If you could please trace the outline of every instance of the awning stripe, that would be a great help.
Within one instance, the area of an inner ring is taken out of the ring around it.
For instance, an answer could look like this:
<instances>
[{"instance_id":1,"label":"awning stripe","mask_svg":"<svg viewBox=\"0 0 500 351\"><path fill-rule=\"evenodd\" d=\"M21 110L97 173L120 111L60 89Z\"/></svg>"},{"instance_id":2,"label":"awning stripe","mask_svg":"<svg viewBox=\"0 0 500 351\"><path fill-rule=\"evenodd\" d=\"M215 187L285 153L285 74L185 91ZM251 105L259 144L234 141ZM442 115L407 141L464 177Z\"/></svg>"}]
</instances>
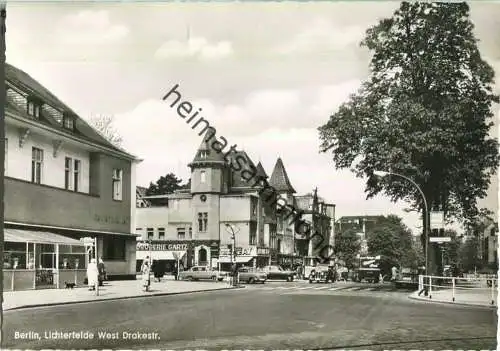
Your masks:
<instances>
[{"instance_id":1,"label":"awning stripe","mask_svg":"<svg viewBox=\"0 0 500 351\"><path fill-rule=\"evenodd\" d=\"M4 241L7 242L33 243L48 244L57 244L77 246L84 246L84 244L78 240L57 234L49 232L43 231L36 231L16 229L4 228Z\"/></svg>"}]
</instances>

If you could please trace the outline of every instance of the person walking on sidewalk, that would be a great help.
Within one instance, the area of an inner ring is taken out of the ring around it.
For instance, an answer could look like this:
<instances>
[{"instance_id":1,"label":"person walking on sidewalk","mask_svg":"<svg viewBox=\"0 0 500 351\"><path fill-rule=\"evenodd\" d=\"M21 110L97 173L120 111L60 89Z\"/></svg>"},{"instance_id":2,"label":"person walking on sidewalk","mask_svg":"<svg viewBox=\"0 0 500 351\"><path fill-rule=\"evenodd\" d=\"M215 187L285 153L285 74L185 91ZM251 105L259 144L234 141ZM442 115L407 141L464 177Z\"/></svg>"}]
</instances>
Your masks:
<instances>
[{"instance_id":1,"label":"person walking on sidewalk","mask_svg":"<svg viewBox=\"0 0 500 351\"><path fill-rule=\"evenodd\" d=\"M87 278L89 290L95 290L96 288L96 284L98 284L98 280L99 272L96 260L97 259L93 258L88 265L87 270Z\"/></svg>"},{"instance_id":2,"label":"person walking on sidewalk","mask_svg":"<svg viewBox=\"0 0 500 351\"><path fill-rule=\"evenodd\" d=\"M149 260L149 255L143 262L141 267L142 281L142 285L145 292L149 291L150 285L150 272L151 272Z\"/></svg>"}]
</instances>

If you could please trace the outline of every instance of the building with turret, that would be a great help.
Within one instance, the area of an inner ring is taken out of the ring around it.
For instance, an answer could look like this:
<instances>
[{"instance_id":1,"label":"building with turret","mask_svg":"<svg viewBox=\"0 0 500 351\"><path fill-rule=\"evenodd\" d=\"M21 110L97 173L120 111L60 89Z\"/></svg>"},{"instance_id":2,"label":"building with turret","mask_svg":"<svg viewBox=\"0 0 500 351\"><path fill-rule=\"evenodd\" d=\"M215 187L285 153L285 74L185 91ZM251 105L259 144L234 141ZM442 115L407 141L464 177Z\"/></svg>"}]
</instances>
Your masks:
<instances>
[{"instance_id":1,"label":"building with turret","mask_svg":"<svg viewBox=\"0 0 500 351\"><path fill-rule=\"evenodd\" d=\"M207 266L224 270L229 269L232 259L241 264L256 267L261 267L271 264L290 265L299 258L296 248L294 224L287 210L274 201L277 196L291 206L295 206L295 190L289 178L282 159L278 158L270 178L259 161L256 165L244 150L232 150L226 154L212 150L210 136L202 141L196 152L193 159L188 165L192 174L188 185L172 194L156 195L154 201L150 201L150 206L137 208L137 233L143 235L137 246L138 267L146 256L163 263L168 272L178 259L185 268L196 265ZM148 196L142 196L141 206L150 200ZM164 201L159 204L157 197L162 197ZM268 184L263 184L256 179L263 179Z\"/></svg>"}]
</instances>

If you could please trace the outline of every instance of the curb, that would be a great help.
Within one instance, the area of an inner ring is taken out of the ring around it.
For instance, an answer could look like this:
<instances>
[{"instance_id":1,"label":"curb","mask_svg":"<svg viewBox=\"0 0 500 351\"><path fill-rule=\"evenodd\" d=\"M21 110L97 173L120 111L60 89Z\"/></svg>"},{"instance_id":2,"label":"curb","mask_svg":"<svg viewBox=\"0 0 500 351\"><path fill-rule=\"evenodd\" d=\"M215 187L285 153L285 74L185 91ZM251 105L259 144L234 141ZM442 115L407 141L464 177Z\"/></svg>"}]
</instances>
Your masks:
<instances>
[{"instance_id":1,"label":"curb","mask_svg":"<svg viewBox=\"0 0 500 351\"><path fill-rule=\"evenodd\" d=\"M407 297L410 299L423 302L426 303L435 303L439 304L456 305L461 306L476 307L488 309L496 309L497 305L476 304L472 303L457 302L441 300L430 299L417 297L412 294Z\"/></svg>"},{"instance_id":2,"label":"curb","mask_svg":"<svg viewBox=\"0 0 500 351\"><path fill-rule=\"evenodd\" d=\"M139 295L127 296L104 298L100 299L86 300L75 301L61 302L41 304L26 305L3 309L4 312L19 310L53 306L68 305L88 303L108 301L112 301L130 299L148 297L153 296L157 297L158 296L179 295L184 294L192 294L208 292L239 289L245 287L227 287L223 288L217 288L202 290L185 291L175 292L162 292L154 293L147 295Z\"/></svg>"}]
</instances>

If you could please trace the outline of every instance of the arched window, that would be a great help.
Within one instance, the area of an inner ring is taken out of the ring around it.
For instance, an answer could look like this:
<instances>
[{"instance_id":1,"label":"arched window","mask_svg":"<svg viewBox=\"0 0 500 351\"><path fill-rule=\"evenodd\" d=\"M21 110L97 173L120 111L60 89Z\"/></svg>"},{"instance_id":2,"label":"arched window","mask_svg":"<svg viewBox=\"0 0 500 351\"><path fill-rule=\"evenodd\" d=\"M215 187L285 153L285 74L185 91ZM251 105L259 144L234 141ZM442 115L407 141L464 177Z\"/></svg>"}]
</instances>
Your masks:
<instances>
[{"instance_id":1,"label":"arched window","mask_svg":"<svg viewBox=\"0 0 500 351\"><path fill-rule=\"evenodd\" d=\"M200 248L198 252L198 264L201 265L206 265L207 261L207 250L204 248Z\"/></svg>"}]
</instances>

